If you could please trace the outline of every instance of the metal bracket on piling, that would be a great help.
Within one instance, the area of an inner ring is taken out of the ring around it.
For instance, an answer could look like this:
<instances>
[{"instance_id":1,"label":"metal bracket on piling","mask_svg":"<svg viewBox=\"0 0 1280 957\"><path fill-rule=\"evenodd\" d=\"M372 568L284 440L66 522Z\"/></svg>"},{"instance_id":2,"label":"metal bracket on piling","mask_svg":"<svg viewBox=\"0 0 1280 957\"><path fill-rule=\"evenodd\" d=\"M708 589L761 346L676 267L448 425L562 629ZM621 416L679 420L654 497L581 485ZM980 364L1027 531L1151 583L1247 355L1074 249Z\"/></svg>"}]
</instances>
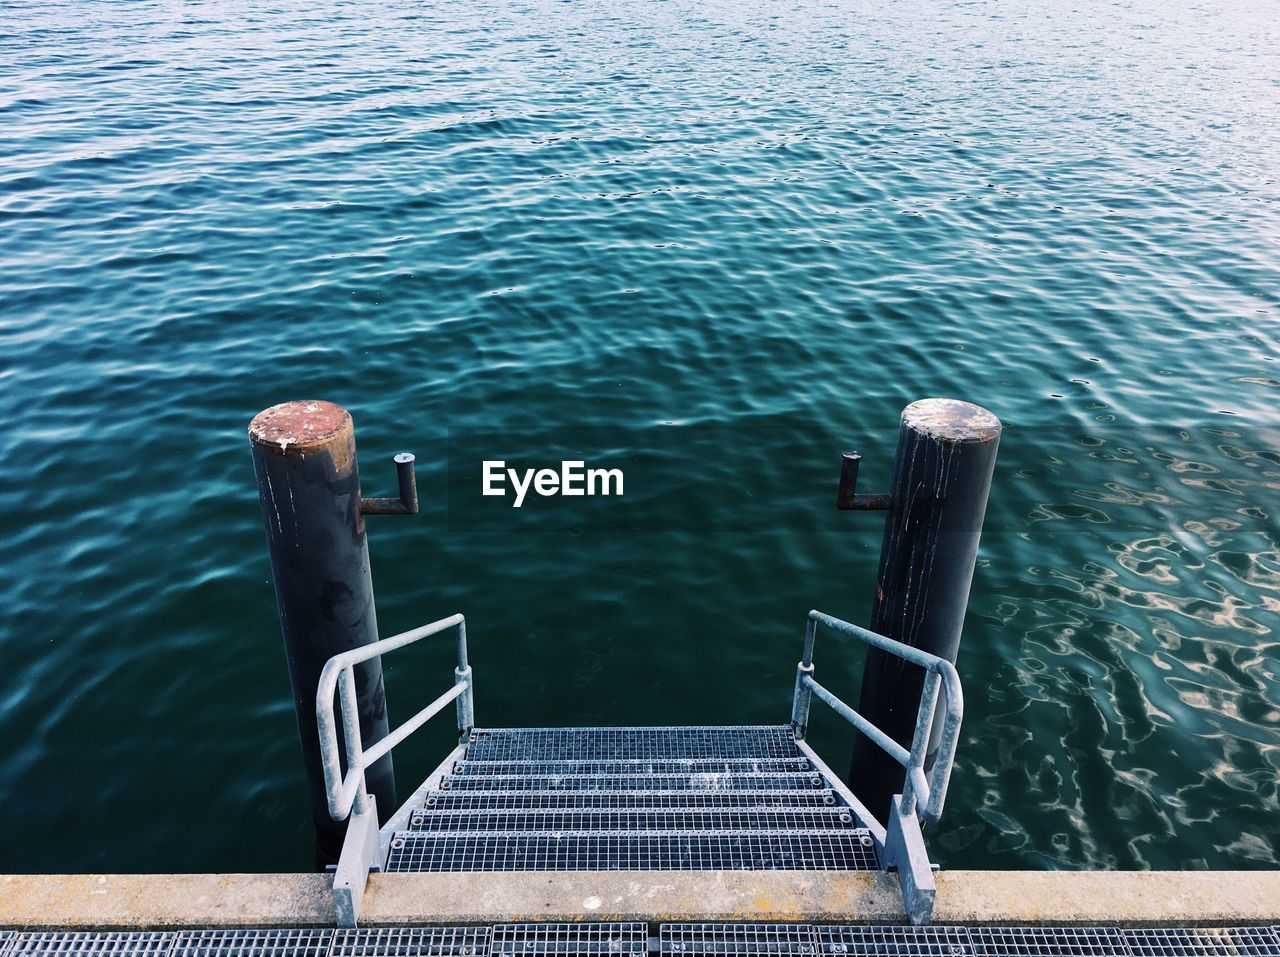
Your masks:
<instances>
[{"instance_id":1,"label":"metal bracket on piling","mask_svg":"<svg viewBox=\"0 0 1280 957\"><path fill-rule=\"evenodd\" d=\"M418 514L419 506L414 465L415 457L412 453L402 452L394 456L399 486L399 498L361 498L360 510L363 515L403 515Z\"/></svg>"},{"instance_id":2,"label":"metal bracket on piling","mask_svg":"<svg viewBox=\"0 0 1280 957\"><path fill-rule=\"evenodd\" d=\"M855 492L860 462L862 455L854 449L842 453L841 471L837 495L836 506L837 510L888 510L891 505L891 496L887 494L860 494Z\"/></svg>"}]
</instances>

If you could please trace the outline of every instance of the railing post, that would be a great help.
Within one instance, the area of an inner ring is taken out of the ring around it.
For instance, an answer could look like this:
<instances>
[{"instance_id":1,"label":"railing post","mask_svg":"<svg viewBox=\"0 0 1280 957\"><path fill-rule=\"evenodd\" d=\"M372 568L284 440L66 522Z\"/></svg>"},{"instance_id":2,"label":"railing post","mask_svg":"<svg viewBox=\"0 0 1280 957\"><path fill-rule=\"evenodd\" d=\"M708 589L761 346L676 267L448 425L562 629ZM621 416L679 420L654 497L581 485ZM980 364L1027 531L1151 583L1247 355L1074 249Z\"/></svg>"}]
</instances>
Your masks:
<instances>
[{"instance_id":1,"label":"railing post","mask_svg":"<svg viewBox=\"0 0 1280 957\"><path fill-rule=\"evenodd\" d=\"M795 739L802 740L806 737L811 704L812 693L804 678L813 675L814 669L812 661L816 633L817 623L811 611L807 620L801 661L797 664L797 673L793 701L791 725Z\"/></svg>"},{"instance_id":2,"label":"railing post","mask_svg":"<svg viewBox=\"0 0 1280 957\"><path fill-rule=\"evenodd\" d=\"M457 723L460 740L466 740L474 726L474 676L468 660L465 620L458 624L457 655L457 664L455 668L455 685L466 681L466 687L456 700Z\"/></svg>"},{"instance_id":3,"label":"railing post","mask_svg":"<svg viewBox=\"0 0 1280 957\"><path fill-rule=\"evenodd\" d=\"M795 740L802 740L806 737L811 705L812 693L804 680L806 676L812 675L814 670L813 665L800 662L797 667L797 673L793 699L793 707L791 719L791 726Z\"/></svg>"},{"instance_id":4,"label":"railing post","mask_svg":"<svg viewBox=\"0 0 1280 957\"><path fill-rule=\"evenodd\" d=\"M875 632L954 662L956 658L1001 431L999 419L976 405L953 400L927 399L909 405L902 414L870 628ZM865 660L858 711L902 746L910 748L926 671L893 655L871 647ZM855 741L849 776L850 787L877 818L888 821L893 796L904 791L904 771L893 759L862 734ZM939 729L935 727L925 767L932 767Z\"/></svg>"},{"instance_id":5,"label":"railing post","mask_svg":"<svg viewBox=\"0 0 1280 957\"><path fill-rule=\"evenodd\" d=\"M377 629L352 420L346 410L330 402L288 402L262 411L248 426L298 723L315 830L317 867L338 862L347 823L333 821L329 815L315 712L318 679L326 661L335 654L377 641ZM388 722L381 662L376 659L354 666L360 737L367 748L387 735ZM396 808L393 768L389 754L369 768L365 777L380 814L390 815Z\"/></svg>"}]
</instances>

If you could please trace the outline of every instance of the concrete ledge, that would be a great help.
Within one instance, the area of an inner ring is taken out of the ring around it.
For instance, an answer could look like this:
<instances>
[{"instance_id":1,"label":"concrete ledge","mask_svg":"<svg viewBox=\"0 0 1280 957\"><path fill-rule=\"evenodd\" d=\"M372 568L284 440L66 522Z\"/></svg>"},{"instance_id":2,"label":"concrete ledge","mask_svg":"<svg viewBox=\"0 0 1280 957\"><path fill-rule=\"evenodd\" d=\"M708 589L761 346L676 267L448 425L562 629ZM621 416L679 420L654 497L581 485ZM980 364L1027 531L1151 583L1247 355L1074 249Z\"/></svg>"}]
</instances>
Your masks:
<instances>
[{"instance_id":1,"label":"concrete ledge","mask_svg":"<svg viewBox=\"0 0 1280 957\"><path fill-rule=\"evenodd\" d=\"M1272 924L1280 920L1280 871L1180 871L1114 872L1098 871L1026 872L942 871L936 875L938 889L934 923L971 923L1105 924L1121 926L1259 924Z\"/></svg>"},{"instance_id":2,"label":"concrete ledge","mask_svg":"<svg viewBox=\"0 0 1280 957\"><path fill-rule=\"evenodd\" d=\"M224 874L220 875L78 875L0 876L0 926L33 929L115 929L221 927L265 927L333 925L332 877L322 874Z\"/></svg>"},{"instance_id":3,"label":"concrete ledge","mask_svg":"<svg viewBox=\"0 0 1280 957\"><path fill-rule=\"evenodd\" d=\"M876 872L637 872L378 874L371 876L362 921L366 925L483 924L511 921L591 920L694 921L803 921L895 924L904 922L896 878ZM1280 923L1280 871L1238 872L1050 872L940 871L935 923L994 924L1222 925ZM77 875L0 877L0 927L84 929L333 926L330 876L319 874L256 875Z\"/></svg>"}]
</instances>

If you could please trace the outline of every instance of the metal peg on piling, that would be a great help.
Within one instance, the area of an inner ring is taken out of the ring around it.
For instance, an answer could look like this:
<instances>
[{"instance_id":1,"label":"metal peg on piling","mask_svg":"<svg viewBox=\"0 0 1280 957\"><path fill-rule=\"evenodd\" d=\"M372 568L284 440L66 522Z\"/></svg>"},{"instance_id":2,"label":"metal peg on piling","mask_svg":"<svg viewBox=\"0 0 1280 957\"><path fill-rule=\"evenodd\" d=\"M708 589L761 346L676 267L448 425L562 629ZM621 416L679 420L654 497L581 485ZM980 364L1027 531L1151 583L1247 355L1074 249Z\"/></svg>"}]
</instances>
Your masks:
<instances>
[{"instance_id":1,"label":"metal peg on piling","mask_svg":"<svg viewBox=\"0 0 1280 957\"><path fill-rule=\"evenodd\" d=\"M840 510L884 510L890 508L890 496L882 494L856 494L856 488L860 464L862 457L858 451L850 450L842 453L841 471L837 495L836 508Z\"/></svg>"},{"instance_id":2,"label":"metal peg on piling","mask_svg":"<svg viewBox=\"0 0 1280 957\"><path fill-rule=\"evenodd\" d=\"M360 509L363 514L394 515L418 514L419 506L414 465L415 456L408 452L400 452L393 457L396 466L399 492L399 498L361 498Z\"/></svg>"}]
</instances>

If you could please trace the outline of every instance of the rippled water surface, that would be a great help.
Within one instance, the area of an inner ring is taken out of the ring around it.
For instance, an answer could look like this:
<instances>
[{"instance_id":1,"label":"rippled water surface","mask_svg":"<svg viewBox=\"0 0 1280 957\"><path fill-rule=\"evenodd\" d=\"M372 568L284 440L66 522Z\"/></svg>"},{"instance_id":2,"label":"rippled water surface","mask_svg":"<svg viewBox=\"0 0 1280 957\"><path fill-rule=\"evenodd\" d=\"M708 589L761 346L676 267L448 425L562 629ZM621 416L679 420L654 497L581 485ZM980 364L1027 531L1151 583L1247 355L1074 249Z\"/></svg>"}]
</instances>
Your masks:
<instances>
[{"instance_id":1,"label":"rippled water surface","mask_svg":"<svg viewBox=\"0 0 1280 957\"><path fill-rule=\"evenodd\" d=\"M258 409L290 397L330 397L354 412L368 493L391 493L390 452L417 450L426 514L369 524L384 634L459 610L469 615L481 724L784 722L804 614L812 606L867 621L881 520L830 509L841 448L862 447L866 490L886 485L899 409L927 394L970 398L1007 422L960 663L969 696L959 766L933 849L947 867L1259 867L1280 865L1280 364L1280 22L1269 3L973 2L220 2L73 0L0 5L0 786L0 870L285 870L310 866L309 822L245 426ZM607 428L623 456L642 444L665 466L638 496L663 516L640 530L509 528L450 520L448 439L469 430L556 435ZM401 718L449 680L448 649L431 647L388 661L392 716ZM817 660L823 682L853 695L857 655L828 639ZM400 759L402 785L438 759L447 728ZM817 746L841 766L850 742L829 715Z\"/></svg>"}]
</instances>

